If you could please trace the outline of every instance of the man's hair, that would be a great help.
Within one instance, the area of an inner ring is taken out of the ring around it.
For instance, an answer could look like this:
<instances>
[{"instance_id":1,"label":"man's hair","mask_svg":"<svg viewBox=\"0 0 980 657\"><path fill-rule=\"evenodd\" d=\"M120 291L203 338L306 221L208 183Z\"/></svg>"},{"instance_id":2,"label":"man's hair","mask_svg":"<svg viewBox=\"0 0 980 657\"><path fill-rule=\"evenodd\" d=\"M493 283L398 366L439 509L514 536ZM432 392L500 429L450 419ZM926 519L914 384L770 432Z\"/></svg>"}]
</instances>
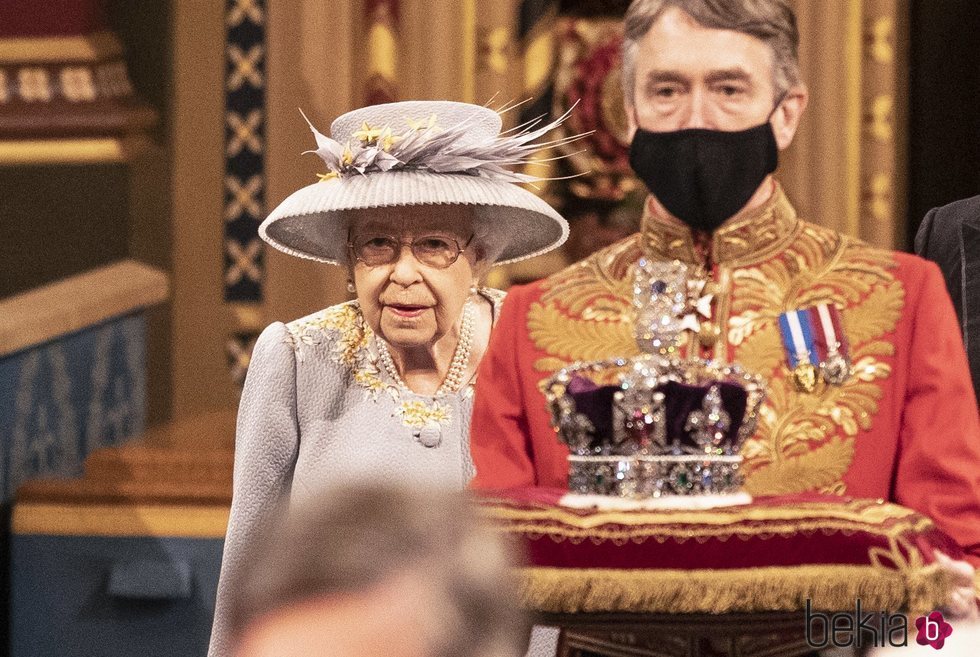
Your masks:
<instances>
[{"instance_id":1,"label":"man's hair","mask_svg":"<svg viewBox=\"0 0 980 657\"><path fill-rule=\"evenodd\" d=\"M787 0L633 0L624 18L624 36L622 53L623 71L623 91L628 105L635 105L636 61L638 43L662 14L671 7L676 7L692 17L698 24L706 28L730 30L744 33L757 38L770 47L773 54L773 81L777 98L799 81L799 68L798 57L799 37L795 14Z\"/></svg>"},{"instance_id":2,"label":"man's hair","mask_svg":"<svg viewBox=\"0 0 980 657\"><path fill-rule=\"evenodd\" d=\"M285 514L285 520L266 527L262 538L253 545L231 590L230 631L236 641L241 639L250 622L275 610L330 595L363 591L399 575L418 576L420 589L425 587L443 602L433 609L431 627L418 629L433 637L431 657L518 657L526 649L529 627L519 605L512 552L501 536L482 521L464 493L429 489L419 490L399 486L355 485L323 492Z\"/></svg>"}]
</instances>

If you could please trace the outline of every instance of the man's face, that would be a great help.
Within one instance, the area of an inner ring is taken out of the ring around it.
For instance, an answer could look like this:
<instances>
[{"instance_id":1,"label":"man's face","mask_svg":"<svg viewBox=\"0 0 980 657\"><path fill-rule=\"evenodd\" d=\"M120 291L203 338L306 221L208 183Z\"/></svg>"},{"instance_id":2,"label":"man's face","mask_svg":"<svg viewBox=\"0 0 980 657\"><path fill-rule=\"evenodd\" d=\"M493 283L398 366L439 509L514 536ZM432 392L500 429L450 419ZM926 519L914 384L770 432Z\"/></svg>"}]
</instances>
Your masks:
<instances>
[{"instance_id":1,"label":"man's face","mask_svg":"<svg viewBox=\"0 0 980 657\"><path fill-rule=\"evenodd\" d=\"M627 108L633 125L656 133L692 128L704 128L727 131L743 130L764 123L774 108L773 55L771 48L757 38L740 32L702 27L680 9L672 7L665 11L638 43L635 72L636 76L633 106Z\"/></svg>"}]
</instances>

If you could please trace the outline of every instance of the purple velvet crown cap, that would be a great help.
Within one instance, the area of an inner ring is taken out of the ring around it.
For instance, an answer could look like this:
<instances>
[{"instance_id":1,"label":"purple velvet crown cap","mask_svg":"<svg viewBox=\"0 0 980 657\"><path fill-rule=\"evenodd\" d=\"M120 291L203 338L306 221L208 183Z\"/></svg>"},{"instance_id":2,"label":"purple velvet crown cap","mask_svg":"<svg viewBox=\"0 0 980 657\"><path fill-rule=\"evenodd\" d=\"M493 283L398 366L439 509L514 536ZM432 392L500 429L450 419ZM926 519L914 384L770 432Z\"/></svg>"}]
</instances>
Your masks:
<instances>
[{"instance_id":1,"label":"purple velvet crown cap","mask_svg":"<svg viewBox=\"0 0 980 657\"><path fill-rule=\"evenodd\" d=\"M678 442L683 445L697 448L697 444L684 428L692 411L700 409L711 385L718 385L723 407L730 417L731 421L724 441L729 445L735 444L747 411L748 393L744 387L736 383L721 381L704 385L691 385L673 381L669 381L655 389L665 395L666 436L668 444ZM579 375L573 375L565 390L575 403L575 410L588 418L595 430L591 444L594 450L613 443L613 399L620 386L612 385L599 386L589 379Z\"/></svg>"}]
</instances>

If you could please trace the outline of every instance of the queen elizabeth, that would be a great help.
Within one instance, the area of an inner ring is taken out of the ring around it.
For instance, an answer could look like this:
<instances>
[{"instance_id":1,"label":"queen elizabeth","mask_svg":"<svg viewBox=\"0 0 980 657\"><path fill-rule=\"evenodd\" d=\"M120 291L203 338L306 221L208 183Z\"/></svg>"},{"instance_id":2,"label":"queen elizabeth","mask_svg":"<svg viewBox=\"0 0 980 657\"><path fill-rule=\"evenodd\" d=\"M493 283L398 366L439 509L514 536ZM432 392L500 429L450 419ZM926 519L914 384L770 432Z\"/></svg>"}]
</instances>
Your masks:
<instances>
[{"instance_id":1,"label":"queen elizabeth","mask_svg":"<svg viewBox=\"0 0 980 657\"><path fill-rule=\"evenodd\" d=\"M256 343L239 408L231 515L226 537L210 656L230 654L224 614L229 587L259 526L284 502L291 505L321 487L353 479L392 480L463 489L474 474L468 441L475 375L504 295L479 284L492 264L525 259L559 246L568 236L567 222L546 203L516 184L529 178L512 170L545 145L534 142L553 126L527 126L501 135L501 115L486 107L443 101L413 101L365 107L342 115L332 123L330 139L313 129L319 154L328 169L321 179L286 198L260 226L260 236L274 247L293 255L346 267L354 299L286 324L277 322L265 329Z\"/></svg>"}]
</instances>

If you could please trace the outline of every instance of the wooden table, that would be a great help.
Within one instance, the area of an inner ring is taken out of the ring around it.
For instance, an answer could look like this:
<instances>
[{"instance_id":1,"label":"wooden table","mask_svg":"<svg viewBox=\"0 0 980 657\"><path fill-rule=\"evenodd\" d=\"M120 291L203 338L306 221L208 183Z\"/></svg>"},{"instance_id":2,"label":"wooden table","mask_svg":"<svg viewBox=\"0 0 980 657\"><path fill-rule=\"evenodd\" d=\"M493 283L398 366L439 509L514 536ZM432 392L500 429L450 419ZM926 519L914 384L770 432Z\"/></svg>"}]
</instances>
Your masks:
<instances>
[{"instance_id":1,"label":"wooden table","mask_svg":"<svg viewBox=\"0 0 980 657\"><path fill-rule=\"evenodd\" d=\"M592 655L609 657L798 657L812 654L816 650L807 643L805 632L804 612L759 612L716 615L696 614L579 613L575 614L540 614L541 623L564 628L557 653L561 657L588 657Z\"/></svg>"}]
</instances>

